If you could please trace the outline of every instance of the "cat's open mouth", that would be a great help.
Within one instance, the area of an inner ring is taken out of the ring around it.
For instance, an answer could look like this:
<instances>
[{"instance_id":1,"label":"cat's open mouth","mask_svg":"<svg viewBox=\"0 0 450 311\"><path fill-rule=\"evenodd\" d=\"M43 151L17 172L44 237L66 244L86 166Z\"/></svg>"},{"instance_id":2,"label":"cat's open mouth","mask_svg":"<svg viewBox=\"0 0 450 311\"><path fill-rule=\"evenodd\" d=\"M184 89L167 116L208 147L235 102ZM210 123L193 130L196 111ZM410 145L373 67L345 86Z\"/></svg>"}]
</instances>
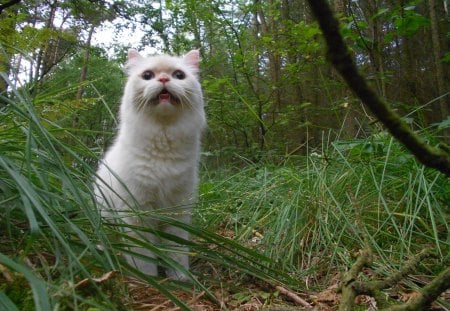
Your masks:
<instances>
[{"instance_id":1,"label":"cat's open mouth","mask_svg":"<svg viewBox=\"0 0 450 311\"><path fill-rule=\"evenodd\" d=\"M163 89L159 94L159 99L162 100L170 100L171 96L171 94L165 89Z\"/></svg>"},{"instance_id":2,"label":"cat's open mouth","mask_svg":"<svg viewBox=\"0 0 450 311\"><path fill-rule=\"evenodd\" d=\"M171 93L166 89L164 89L158 94L157 99L157 104L171 103L172 104L179 104L179 99Z\"/></svg>"}]
</instances>

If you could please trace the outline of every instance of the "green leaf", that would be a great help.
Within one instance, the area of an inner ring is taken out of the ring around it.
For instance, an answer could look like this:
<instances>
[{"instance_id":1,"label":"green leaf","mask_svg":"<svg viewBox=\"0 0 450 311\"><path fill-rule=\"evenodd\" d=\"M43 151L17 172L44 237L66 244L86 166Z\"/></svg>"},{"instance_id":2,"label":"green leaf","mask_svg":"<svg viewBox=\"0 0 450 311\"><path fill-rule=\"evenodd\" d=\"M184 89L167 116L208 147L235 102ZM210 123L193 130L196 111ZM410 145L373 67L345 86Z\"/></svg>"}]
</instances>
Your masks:
<instances>
[{"instance_id":1,"label":"green leaf","mask_svg":"<svg viewBox=\"0 0 450 311\"><path fill-rule=\"evenodd\" d=\"M440 130L448 128L450 128L450 115L448 115L447 118L442 121L438 123L433 124L433 125L437 125L438 129Z\"/></svg>"},{"instance_id":2,"label":"green leaf","mask_svg":"<svg viewBox=\"0 0 450 311\"><path fill-rule=\"evenodd\" d=\"M382 8L381 10L380 8L376 14L372 16L372 19L375 19L386 14L386 13L390 11L390 9L388 8Z\"/></svg>"},{"instance_id":3,"label":"green leaf","mask_svg":"<svg viewBox=\"0 0 450 311\"><path fill-rule=\"evenodd\" d=\"M446 52L441 60L441 62L446 64L450 64L450 52L447 52L447 54Z\"/></svg>"},{"instance_id":4,"label":"green leaf","mask_svg":"<svg viewBox=\"0 0 450 311\"><path fill-rule=\"evenodd\" d=\"M405 36L411 36L415 34L420 28L426 27L430 25L430 20L423 16L412 11L408 11L404 16L398 16L394 20L394 24L396 28L398 33Z\"/></svg>"}]
</instances>

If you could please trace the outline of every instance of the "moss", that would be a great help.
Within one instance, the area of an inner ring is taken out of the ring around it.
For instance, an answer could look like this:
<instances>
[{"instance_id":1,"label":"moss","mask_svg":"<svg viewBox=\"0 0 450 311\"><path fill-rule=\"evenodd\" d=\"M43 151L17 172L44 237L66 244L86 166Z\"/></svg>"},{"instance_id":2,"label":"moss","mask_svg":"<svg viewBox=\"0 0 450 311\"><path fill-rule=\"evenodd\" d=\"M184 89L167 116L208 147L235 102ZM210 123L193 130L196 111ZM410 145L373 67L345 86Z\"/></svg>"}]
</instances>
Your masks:
<instances>
[{"instance_id":1,"label":"moss","mask_svg":"<svg viewBox=\"0 0 450 311\"><path fill-rule=\"evenodd\" d=\"M0 291L2 291L12 300L19 310L28 311L28 310L32 311L35 310L34 302L33 298L33 294L28 282L21 274L16 273L12 275L12 281L5 282L2 280L0 287Z\"/></svg>"}]
</instances>

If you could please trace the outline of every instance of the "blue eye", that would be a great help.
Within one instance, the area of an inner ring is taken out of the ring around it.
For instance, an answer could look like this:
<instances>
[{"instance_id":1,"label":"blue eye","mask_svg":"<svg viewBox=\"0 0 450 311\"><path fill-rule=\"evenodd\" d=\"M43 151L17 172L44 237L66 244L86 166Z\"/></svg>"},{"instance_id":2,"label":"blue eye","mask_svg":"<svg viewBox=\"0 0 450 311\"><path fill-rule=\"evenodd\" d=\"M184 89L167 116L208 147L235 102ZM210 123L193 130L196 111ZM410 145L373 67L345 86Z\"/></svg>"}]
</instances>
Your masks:
<instances>
[{"instance_id":1,"label":"blue eye","mask_svg":"<svg viewBox=\"0 0 450 311\"><path fill-rule=\"evenodd\" d=\"M186 75L183 71L179 70L175 70L172 75L175 78L181 80L185 78L186 76Z\"/></svg>"},{"instance_id":2,"label":"blue eye","mask_svg":"<svg viewBox=\"0 0 450 311\"><path fill-rule=\"evenodd\" d=\"M142 78L145 80L150 80L154 78L155 76L153 72L149 70L145 71L142 74Z\"/></svg>"}]
</instances>

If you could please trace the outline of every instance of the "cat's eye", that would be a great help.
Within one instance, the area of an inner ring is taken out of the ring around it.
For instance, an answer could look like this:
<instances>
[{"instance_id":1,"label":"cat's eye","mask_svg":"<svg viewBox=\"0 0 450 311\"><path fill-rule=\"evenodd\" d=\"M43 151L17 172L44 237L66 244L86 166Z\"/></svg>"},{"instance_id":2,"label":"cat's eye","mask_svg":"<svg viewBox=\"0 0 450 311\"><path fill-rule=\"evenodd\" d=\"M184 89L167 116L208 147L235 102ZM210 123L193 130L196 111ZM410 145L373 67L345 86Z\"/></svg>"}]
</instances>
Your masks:
<instances>
[{"instance_id":1,"label":"cat's eye","mask_svg":"<svg viewBox=\"0 0 450 311\"><path fill-rule=\"evenodd\" d=\"M181 80L185 78L186 76L186 75L183 71L179 70L175 70L172 75L175 78Z\"/></svg>"},{"instance_id":2,"label":"cat's eye","mask_svg":"<svg viewBox=\"0 0 450 311\"><path fill-rule=\"evenodd\" d=\"M155 77L154 73L152 71L148 70L144 71L142 74L142 78L145 80L149 80Z\"/></svg>"}]
</instances>

